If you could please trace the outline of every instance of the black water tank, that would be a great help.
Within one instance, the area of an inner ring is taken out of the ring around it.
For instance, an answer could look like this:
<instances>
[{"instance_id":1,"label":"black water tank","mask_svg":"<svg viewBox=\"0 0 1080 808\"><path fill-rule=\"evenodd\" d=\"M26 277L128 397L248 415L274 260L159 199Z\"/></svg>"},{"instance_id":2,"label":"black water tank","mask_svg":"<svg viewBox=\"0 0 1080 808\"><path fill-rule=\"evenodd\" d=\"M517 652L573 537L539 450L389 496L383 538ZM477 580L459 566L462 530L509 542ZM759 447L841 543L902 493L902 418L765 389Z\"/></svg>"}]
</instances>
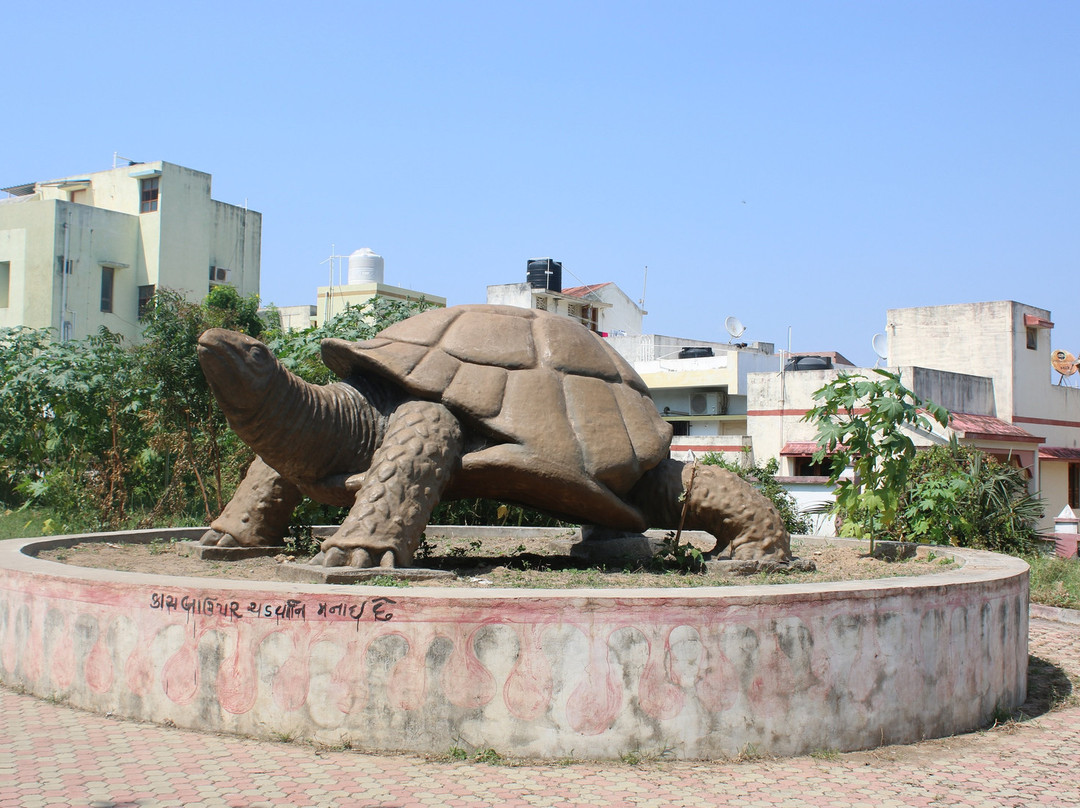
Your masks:
<instances>
[{"instance_id":1,"label":"black water tank","mask_svg":"<svg viewBox=\"0 0 1080 808\"><path fill-rule=\"evenodd\" d=\"M550 258L537 258L528 260L527 267L527 282L532 288L543 289L558 292L562 292L562 264Z\"/></svg>"},{"instance_id":2,"label":"black water tank","mask_svg":"<svg viewBox=\"0 0 1080 808\"><path fill-rule=\"evenodd\" d=\"M703 346L699 347L684 347L679 352L678 359L713 357L714 353L712 348Z\"/></svg>"}]
</instances>

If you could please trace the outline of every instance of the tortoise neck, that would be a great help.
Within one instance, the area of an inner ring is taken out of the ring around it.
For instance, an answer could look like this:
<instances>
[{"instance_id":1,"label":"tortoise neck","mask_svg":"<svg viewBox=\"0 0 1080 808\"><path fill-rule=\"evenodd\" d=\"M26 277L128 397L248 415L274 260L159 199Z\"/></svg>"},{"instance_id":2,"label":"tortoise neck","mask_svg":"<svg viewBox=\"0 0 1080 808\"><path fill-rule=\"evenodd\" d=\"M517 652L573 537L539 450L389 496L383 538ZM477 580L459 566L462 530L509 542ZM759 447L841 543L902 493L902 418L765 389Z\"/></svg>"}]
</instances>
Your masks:
<instances>
[{"instance_id":1,"label":"tortoise neck","mask_svg":"<svg viewBox=\"0 0 1080 808\"><path fill-rule=\"evenodd\" d=\"M384 435L387 418L386 393L374 385L340 382L324 386L312 385L282 368L276 383L269 387L260 406L229 421L239 437L262 457L265 462L284 476L297 482L314 482L331 475L364 471L369 464L374 451Z\"/></svg>"}]
</instances>

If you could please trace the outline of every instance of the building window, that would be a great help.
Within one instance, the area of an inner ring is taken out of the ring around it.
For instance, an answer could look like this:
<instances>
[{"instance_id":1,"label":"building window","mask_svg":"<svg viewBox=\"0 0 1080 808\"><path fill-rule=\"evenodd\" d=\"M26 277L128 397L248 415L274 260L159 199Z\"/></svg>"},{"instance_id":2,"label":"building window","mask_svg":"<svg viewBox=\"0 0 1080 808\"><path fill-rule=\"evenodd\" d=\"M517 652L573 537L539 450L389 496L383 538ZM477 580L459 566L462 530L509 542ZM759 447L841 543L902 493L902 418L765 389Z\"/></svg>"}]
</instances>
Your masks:
<instances>
[{"instance_id":1,"label":"building window","mask_svg":"<svg viewBox=\"0 0 1080 808\"><path fill-rule=\"evenodd\" d=\"M1026 347L1031 350L1037 350L1038 346L1038 329L1034 327L1026 327Z\"/></svg>"},{"instance_id":2,"label":"building window","mask_svg":"<svg viewBox=\"0 0 1080 808\"><path fill-rule=\"evenodd\" d=\"M824 476L830 476L831 470L831 463L826 457L815 464L812 456L792 456L793 468L793 476L801 477Z\"/></svg>"},{"instance_id":3,"label":"building window","mask_svg":"<svg viewBox=\"0 0 1080 808\"><path fill-rule=\"evenodd\" d=\"M151 302L155 294L156 289L155 285L143 285L138 287L138 305L137 315L140 322L147 316Z\"/></svg>"},{"instance_id":4,"label":"building window","mask_svg":"<svg viewBox=\"0 0 1080 808\"><path fill-rule=\"evenodd\" d=\"M140 180L140 213L155 212L158 210L159 191L159 177L148 177Z\"/></svg>"},{"instance_id":5,"label":"building window","mask_svg":"<svg viewBox=\"0 0 1080 808\"><path fill-rule=\"evenodd\" d=\"M589 305L583 304L581 308L580 321L593 332L598 332L598 309Z\"/></svg>"},{"instance_id":6,"label":"building window","mask_svg":"<svg viewBox=\"0 0 1080 808\"><path fill-rule=\"evenodd\" d=\"M101 295L100 310L104 312L112 313L113 307L114 268L109 266L102 266L101 279Z\"/></svg>"},{"instance_id":7,"label":"building window","mask_svg":"<svg viewBox=\"0 0 1080 808\"><path fill-rule=\"evenodd\" d=\"M6 261L0 261L0 308L5 308L9 307L10 283L10 262Z\"/></svg>"},{"instance_id":8,"label":"building window","mask_svg":"<svg viewBox=\"0 0 1080 808\"><path fill-rule=\"evenodd\" d=\"M1080 508L1080 464L1072 463L1068 467L1068 503L1071 508Z\"/></svg>"}]
</instances>

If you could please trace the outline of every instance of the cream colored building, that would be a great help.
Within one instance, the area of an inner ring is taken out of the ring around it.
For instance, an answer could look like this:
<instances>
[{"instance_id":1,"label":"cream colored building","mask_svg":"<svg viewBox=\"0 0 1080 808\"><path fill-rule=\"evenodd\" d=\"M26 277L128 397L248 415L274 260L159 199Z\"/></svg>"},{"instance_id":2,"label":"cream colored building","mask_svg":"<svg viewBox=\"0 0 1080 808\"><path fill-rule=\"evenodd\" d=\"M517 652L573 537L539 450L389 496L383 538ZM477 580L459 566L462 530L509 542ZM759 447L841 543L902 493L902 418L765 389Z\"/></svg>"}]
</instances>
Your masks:
<instances>
[{"instance_id":1,"label":"cream colored building","mask_svg":"<svg viewBox=\"0 0 1080 808\"><path fill-rule=\"evenodd\" d=\"M1051 368L1051 312L1012 301L991 302L889 310L887 314L887 364L916 395L944 406L951 412L950 428L911 433L917 446L946 442L951 435L1027 472L1031 490L1042 495L1046 514L1039 527L1051 531L1054 517L1066 506L1080 507L1080 388L1056 383L1060 375ZM783 371L749 376L747 425L756 458L780 457L780 473L792 487L819 485L823 469L812 464L817 429L801 419L814 404L813 393L844 371L872 377L872 368L844 368L829 370Z\"/></svg>"},{"instance_id":2,"label":"cream colored building","mask_svg":"<svg viewBox=\"0 0 1080 808\"><path fill-rule=\"evenodd\" d=\"M960 371L989 379L993 388L993 416L1032 437L1028 447L1017 447L1014 454L1031 475L1034 489L1040 491L1046 503L1046 528L1065 505L1080 508L1080 388L1057 382L1062 378L1051 365L1053 321L1049 310L1011 301L890 310L887 319L890 364L916 362L923 367ZM1077 384L1075 375L1066 381Z\"/></svg>"},{"instance_id":3,"label":"cream colored building","mask_svg":"<svg viewBox=\"0 0 1080 808\"><path fill-rule=\"evenodd\" d=\"M243 296L259 292L261 213L211 199L211 175L162 161L133 164L114 169L4 188L9 196L0 200L0 327L21 326L53 329L59 339L81 338L95 333L103 326L133 342L141 338L140 312L158 288L173 289L192 301L201 301L213 284L232 283Z\"/></svg>"},{"instance_id":4,"label":"cream colored building","mask_svg":"<svg viewBox=\"0 0 1080 808\"><path fill-rule=\"evenodd\" d=\"M375 297L401 301L423 301L435 307L446 307L446 298L386 284L384 280L384 259L369 248L361 248L349 255L347 284L322 286L317 289L316 322L319 326L351 306L356 307Z\"/></svg>"}]
</instances>

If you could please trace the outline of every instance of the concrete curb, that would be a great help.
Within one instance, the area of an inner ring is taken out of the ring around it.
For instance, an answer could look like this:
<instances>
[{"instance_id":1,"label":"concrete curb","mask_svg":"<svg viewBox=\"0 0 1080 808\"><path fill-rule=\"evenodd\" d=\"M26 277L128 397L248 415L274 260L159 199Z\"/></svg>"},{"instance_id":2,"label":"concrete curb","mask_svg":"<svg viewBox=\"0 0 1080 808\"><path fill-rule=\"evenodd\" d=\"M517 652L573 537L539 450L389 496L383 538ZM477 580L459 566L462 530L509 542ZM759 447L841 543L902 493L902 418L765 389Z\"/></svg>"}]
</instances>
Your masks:
<instances>
[{"instance_id":1,"label":"concrete curb","mask_svg":"<svg viewBox=\"0 0 1080 808\"><path fill-rule=\"evenodd\" d=\"M1069 609L1047 606L1042 604L1030 603L1030 617L1050 620L1056 622L1080 626L1080 610Z\"/></svg>"}]
</instances>

